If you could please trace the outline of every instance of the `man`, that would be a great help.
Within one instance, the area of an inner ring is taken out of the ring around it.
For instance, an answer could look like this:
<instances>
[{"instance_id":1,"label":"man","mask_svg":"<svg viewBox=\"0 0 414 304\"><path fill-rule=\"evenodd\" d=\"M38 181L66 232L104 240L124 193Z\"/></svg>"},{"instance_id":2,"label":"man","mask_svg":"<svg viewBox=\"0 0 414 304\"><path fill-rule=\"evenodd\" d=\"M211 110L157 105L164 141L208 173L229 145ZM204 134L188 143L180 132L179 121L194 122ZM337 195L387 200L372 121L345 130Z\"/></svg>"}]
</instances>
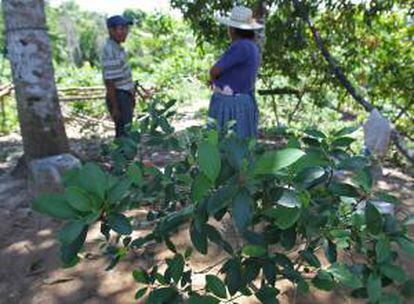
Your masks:
<instances>
[{"instance_id":1,"label":"man","mask_svg":"<svg viewBox=\"0 0 414 304\"><path fill-rule=\"evenodd\" d=\"M105 43L102 53L102 58L103 76L106 88L106 101L111 116L115 124L116 134L116 138L122 137L127 135L127 127L132 123L133 115L133 111L135 106L134 85L132 78L132 74L130 66L127 61L127 56L125 51L121 44L126 41L129 31L129 26L133 23L118 15L107 18L107 26L109 33L109 37Z\"/></svg>"}]
</instances>

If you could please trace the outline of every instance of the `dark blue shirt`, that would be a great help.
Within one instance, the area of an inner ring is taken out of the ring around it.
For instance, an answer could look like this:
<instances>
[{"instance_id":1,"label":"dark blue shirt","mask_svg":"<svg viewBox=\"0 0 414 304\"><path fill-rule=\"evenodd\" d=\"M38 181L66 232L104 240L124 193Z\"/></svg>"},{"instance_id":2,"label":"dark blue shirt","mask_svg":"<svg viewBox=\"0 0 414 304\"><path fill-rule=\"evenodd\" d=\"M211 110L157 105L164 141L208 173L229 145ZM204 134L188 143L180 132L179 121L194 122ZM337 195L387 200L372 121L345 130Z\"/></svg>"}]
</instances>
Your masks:
<instances>
[{"instance_id":1,"label":"dark blue shirt","mask_svg":"<svg viewBox=\"0 0 414 304\"><path fill-rule=\"evenodd\" d=\"M255 84L261 59L259 47L254 41L247 39L240 39L232 43L227 51L224 53L215 66L221 68L221 73L218 79L214 80L214 84L222 89L226 86L229 86L235 93L252 94L255 88Z\"/></svg>"}]
</instances>

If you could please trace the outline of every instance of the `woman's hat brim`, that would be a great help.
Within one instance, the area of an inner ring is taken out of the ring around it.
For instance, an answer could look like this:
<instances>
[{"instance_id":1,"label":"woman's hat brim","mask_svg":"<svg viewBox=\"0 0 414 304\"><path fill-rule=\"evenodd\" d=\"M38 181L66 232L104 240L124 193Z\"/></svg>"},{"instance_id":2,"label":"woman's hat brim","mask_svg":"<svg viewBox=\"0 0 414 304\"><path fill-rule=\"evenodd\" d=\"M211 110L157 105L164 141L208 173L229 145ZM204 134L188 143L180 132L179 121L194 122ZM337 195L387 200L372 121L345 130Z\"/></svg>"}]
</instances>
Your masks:
<instances>
[{"instance_id":1,"label":"woman's hat brim","mask_svg":"<svg viewBox=\"0 0 414 304\"><path fill-rule=\"evenodd\" d=\"M216 17L216 20L220 23L227 26L244 30L259 30L264 28L264 25L261 24L255 21L254 21L250 23L236 21L229 18L223 17Z\"/></svg>"}]
</instances>

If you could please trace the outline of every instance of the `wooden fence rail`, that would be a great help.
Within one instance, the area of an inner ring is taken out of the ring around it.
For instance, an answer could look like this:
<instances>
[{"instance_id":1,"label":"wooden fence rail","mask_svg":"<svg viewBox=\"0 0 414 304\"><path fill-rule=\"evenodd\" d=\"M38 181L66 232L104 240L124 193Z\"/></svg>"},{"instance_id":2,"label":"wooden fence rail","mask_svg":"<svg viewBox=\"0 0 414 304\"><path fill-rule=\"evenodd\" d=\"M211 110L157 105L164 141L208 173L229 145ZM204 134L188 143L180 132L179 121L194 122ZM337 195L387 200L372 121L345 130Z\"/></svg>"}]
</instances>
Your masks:
<instances>
[{"instance_id":1,"label":"wooden fence rail","mask_svg":"<svg viewBox=\"0 0 414 304\"><path fill-rule=\"evenodd\" d=\"M105 99L105 86L92 86L90 87L58 87L58 94L60 102L75 102L95 100L101 100ZM9 83L9 84L0 85L0 103L6 103L6 98L4 97L10 96L14 94L14 89L13 85Z\"/></svg>"}]
</instances>

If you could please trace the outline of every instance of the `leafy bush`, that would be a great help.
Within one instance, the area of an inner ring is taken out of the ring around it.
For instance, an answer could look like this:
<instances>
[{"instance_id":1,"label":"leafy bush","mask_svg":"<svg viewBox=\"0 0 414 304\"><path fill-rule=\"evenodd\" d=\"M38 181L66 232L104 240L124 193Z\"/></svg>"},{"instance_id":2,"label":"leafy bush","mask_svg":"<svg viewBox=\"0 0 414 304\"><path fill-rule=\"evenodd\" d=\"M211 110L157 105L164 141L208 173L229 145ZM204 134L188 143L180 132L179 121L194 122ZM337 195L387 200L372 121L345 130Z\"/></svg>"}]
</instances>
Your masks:
<instances>
[{"instance_id":1,"label":"leafy bush","mask_svg":"<svg viewBox=\"0 0 414 304\"><path fill-rule=\"evenodd\" d=\"M413 282L398 264L399 249L414 255L414 244L408 237L406 225L412 221L412 217L400 220L393 215L381 213L376 201L400 204L395 197L374 191L369 158L352 153L349 147L353 140L349 135L355 130L347 128L327 135L317 130L307 130L301 138L290 137L286 147L276 150L250 141L246 142L230 134L222 135L213 130L191 128L173 142L184 156L161 169L134 160L133 152L114 174L104 171L94 164L88 164L67 176L65 193L40 196L32 205L36 211L67 221L58 234L61 245L61 258L65 266L72 266L76 264L90 226L96 222L100 223L102 233L108 241L111 234L117 235L118 244L108 242L107 251L113 259L108 268L114 267L129 251L144 247L150 243L164 243L173 253L166 261L166 270L162 273L157 266L147 269L134 269L133 278L143 286L136 293L137 299L149 293L147 303L180 303L187 299L189 303L218 303L224 299L229 300L239 295L254 296L263 303L277 303L276 282L283 279L291 281L300 293L307 293L311 285L326 292L343 287L354 297L369 299L370 303L401 302L403 297L413 297ZM197 291L192 283L193 271L190 263L193 249L206 256L213 243L228 254L218 276L207 274L205 288ZM150 108L150 114L144 119L148 128L137 127L134 131L138 137L152 129L150 139L173 137L166 118L169 110ZM144 206L153 206L146 219L154 222L154 228L147 236L132 239L134 227L125 212ZM244 241L241 247L234 246L211 224L210 219L222 220L228 214ZM184 252L179 252L171 239L179 229L187 229L193 246ZM320 260L320 252L324 252L328 265ZM145 141L135 140L136 146L145 145Z\"/></svg>"}]
</instances>

